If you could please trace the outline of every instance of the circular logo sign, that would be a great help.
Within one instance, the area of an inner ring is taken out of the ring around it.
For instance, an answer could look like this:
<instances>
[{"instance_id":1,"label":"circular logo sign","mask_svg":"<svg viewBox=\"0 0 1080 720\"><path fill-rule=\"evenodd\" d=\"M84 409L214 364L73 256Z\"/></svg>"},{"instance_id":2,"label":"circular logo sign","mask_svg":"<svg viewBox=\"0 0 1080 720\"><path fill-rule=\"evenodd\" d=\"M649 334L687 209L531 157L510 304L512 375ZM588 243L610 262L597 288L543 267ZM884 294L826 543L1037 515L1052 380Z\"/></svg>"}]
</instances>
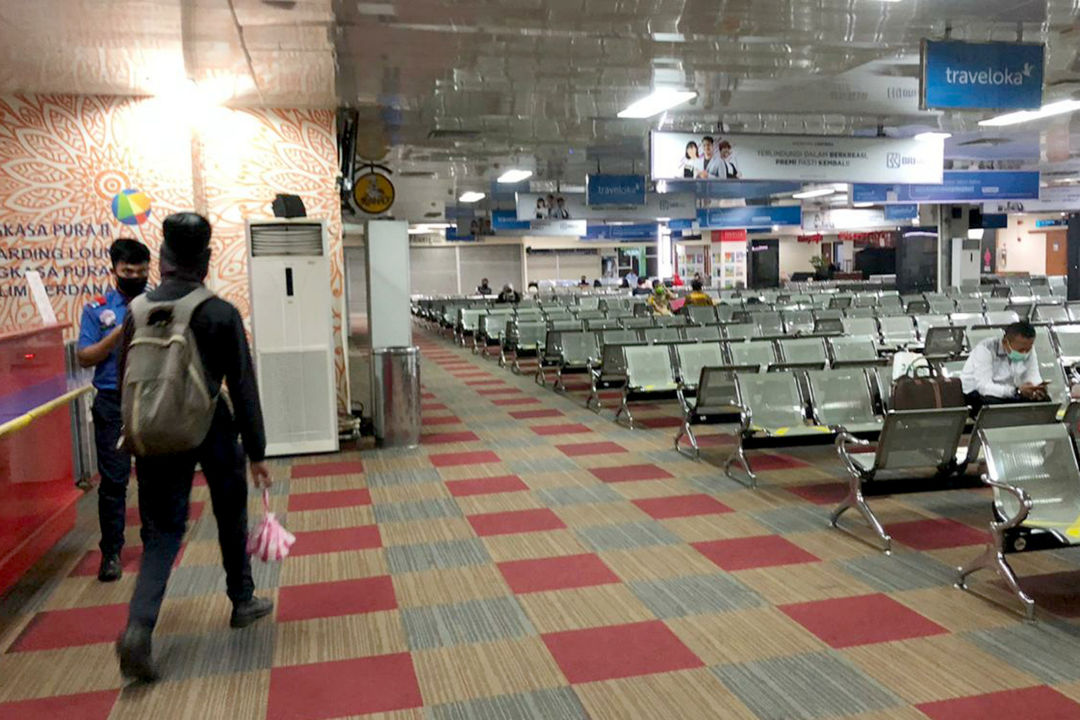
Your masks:
<instances>
[{"instance_id":1,"label":"circular logo sign","mask_svg":"<svg viewBox=\"0 0 1080 720\"><path fill-rule=\"evenodd\" d=\"M112 212L118 221L126 225L141 225L149 218L151 211L151 201L145 193L136 189L124 189L114 196L111 203Z\"/></svg>"},{"instance_id":2,"label":"circular logo sign","mask_svg":"<svg viewBox=\"0 0 1080 720\"><path fill-rule=\"evenodd\" d=\"M381 173L370 172L356 178L353 192L356 205L364 212L370 214L380 214L386 212L393 205L395 198L395 188L387 176Z\"/></svg>"}]
</instances>

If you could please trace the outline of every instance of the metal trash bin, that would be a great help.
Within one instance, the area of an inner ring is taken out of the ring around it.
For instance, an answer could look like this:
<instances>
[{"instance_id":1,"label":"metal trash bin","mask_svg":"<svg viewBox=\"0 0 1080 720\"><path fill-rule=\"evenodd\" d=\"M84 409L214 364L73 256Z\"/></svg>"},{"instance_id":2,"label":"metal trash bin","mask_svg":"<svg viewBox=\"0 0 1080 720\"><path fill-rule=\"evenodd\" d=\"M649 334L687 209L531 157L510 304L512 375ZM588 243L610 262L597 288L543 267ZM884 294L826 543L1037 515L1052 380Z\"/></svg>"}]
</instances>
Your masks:
<instances>
[{"instance_id":1,"label":"metal trash bin","mask_svg":"<svg viewBox=\"0 0 1080 720\"><path fill-rule=\"evenodd\" d=\"M420 444L421 414L419 347L379 347L373 350L373 419L377 445L381 447L416 447Z\"/></svg>"}]
</instances>

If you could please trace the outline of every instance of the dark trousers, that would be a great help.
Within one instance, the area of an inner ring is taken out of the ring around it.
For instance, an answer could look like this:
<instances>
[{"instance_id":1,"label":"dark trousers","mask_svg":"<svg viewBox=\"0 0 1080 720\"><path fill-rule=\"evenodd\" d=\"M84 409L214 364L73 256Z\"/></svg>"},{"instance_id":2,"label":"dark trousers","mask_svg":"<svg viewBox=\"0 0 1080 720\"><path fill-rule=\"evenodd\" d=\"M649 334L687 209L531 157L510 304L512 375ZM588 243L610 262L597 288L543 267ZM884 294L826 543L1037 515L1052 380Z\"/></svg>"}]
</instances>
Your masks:
<instances>
[{"instance_id":1,"label":"dark trousers","mask_svg":"<svg viewBox=\"0 0 1080 720\"><path fill-rule=\"evenodd\" d=\"M971 418L975 418L984 405L997 405L1032 402L1018 395L1012 398L1004 398L989 396L984 396L976 392L964 393L965 403L969 406Z\"/></svg>"},{"instance_id":2,"label":"dark trousers","mask_svg":"<svg viewBox=\"0 0 1080 720\"><path fill-rule=\"evenodd\" d=\"M189 499L196 462L200 463L209 488L226 577L227 595L236 604L252 598L254 587L249 558L246 551L247 519L246 464L231 414L224 403L219 403L207 439L196 450L181 454L136 458L138 492L144 550L129 613L129 625L140 625L151 628L155 625L173 564L179 551L189 512Z\"/></svg>"},{"instance_id":3,"label":"dark trousers","mask_svg":"<svg viewBox=\"0 0 1080 720\"><path fill-rule=\"evenodd\" d=\"M104 556L119 554L124 544L126 494L131 471L131 456L125 450L117 449L117 444L122 432L122 419L119 393L114 390L98 390L92 406L98 469L100 477L98 492L98 510L101 538L99 546Z\"/></svg>"}]
</instances>

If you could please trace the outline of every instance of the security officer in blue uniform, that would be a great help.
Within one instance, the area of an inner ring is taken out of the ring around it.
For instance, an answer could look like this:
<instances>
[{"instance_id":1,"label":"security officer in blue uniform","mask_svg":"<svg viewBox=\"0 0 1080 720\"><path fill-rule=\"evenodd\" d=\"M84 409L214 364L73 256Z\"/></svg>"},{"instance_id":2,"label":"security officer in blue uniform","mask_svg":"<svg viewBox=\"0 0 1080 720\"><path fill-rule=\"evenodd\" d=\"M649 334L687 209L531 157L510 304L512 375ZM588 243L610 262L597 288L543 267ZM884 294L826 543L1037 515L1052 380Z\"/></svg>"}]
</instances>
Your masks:
<instances>
[{"instance_id":1,"label":"security officer in blue uniform","mask_svg":"<svg viewBox=\"0 0 1080 720\"><path fill-rule=\"evenodd\" d=\"M127 485L131 471L131 457L125 450L117 448L122 429L117 362L121 343L123 323L129 302L145 290L149 271L150 253L148 247L134 239L120 238L109 247L113 280L116 288L86 304L82 315L77 357L81 367L95 367L93 382L96 392L92 409L100 482L98 492L101 562L97 578L103 582L117 581L122 574L120 555L124 542Z\"/></svg>"}]
</instances>

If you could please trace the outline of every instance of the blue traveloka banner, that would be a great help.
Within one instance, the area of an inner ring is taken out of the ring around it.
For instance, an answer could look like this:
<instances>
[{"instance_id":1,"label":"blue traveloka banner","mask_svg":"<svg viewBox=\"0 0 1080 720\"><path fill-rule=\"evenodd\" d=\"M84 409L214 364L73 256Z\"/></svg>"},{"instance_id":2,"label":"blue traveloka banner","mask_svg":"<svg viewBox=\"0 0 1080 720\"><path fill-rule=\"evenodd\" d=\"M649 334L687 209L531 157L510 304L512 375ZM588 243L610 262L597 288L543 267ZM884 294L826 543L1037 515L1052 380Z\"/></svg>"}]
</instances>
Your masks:
<instances>
[{"instance_id":1,"label":"blue traveloka banner","mask_svg":"<svg viewBox=\"0 0 1080 720\"><path fill-rule=\"evenodd\" d=\"M655 240L658 235L658 223L638 223L625 225L589 224L585 238L589 240L599 240L603 239L616 240L640 240L644 239Z\"/></svg>"},{"instance_id":2,"label":"blue traveloka banner","mask_svg":"<svg viewBox=\"0 0 1080 720\"><path fill-rule=\"evenodd\" d=\"M802 208L798 205L787 205L783 206L756 206L698 209L698 224L703 229L738 229L769 228L775 225L790 226L802 226Z\"/></svg>"},{"instance_id":3,"label":"blue traveloka banner","mask_svg":"<svg viewBox=\"0 0 1080 720\"><path fill-rule=\"evenodd\" d=\"M1012 199L1038 199L1040 190L1040 174L1036 171L946 171L941 185L890 185L852 184L852 203L901 204L920 203L977 203L991 200Z\"/></svg>"},{"instance_id":4,"label":"blue traveloka banner","mask_svg":"<svg viewBox=\"0 0 1080 720\"><path fill-rule=\"evenodd\" d=\"M908 220L919 217L918 204L896 204L894 205L886 205L884 208L884 215L885 219L891 221Z\"/></svg>"},{"instance_id":5,"label":"blue traveloka banner","mask_svg":"<svg viewBox=\"0 0 1080 720\"><path fill-rule=\"evenodd\" d=\"M510 231L527 231L531 229L531 221L517 221L517 214L515 210L495 210L492 214L492 229L497 232L501 231L505 232Z\"/></svg>"},{"instance_id":6,"label":"blue traveloka banner","mask_svg":"<svg viewBox=\"0 0 1080 720\"><path fill-rule=\"evenodd\" d=\"M587 179L586 196L586 205L591 206L620 205L640 206L645 204L646 186L645 177L640 175L589 175Z\"/></svg>"},{"instance_id":7,"label":"blue traveloka banner","mask_svg":"<svg viewBox=\"0 0 1080 720\"><path fill-rule=\"evenodd\" d=\"M955 41L934 41L924 40L922 48L922 109L997 109L1014 110L1037 109L1042 105L1045 48L1042 44L997 42L975 43Z\"/></svg>"}]
</instances>

